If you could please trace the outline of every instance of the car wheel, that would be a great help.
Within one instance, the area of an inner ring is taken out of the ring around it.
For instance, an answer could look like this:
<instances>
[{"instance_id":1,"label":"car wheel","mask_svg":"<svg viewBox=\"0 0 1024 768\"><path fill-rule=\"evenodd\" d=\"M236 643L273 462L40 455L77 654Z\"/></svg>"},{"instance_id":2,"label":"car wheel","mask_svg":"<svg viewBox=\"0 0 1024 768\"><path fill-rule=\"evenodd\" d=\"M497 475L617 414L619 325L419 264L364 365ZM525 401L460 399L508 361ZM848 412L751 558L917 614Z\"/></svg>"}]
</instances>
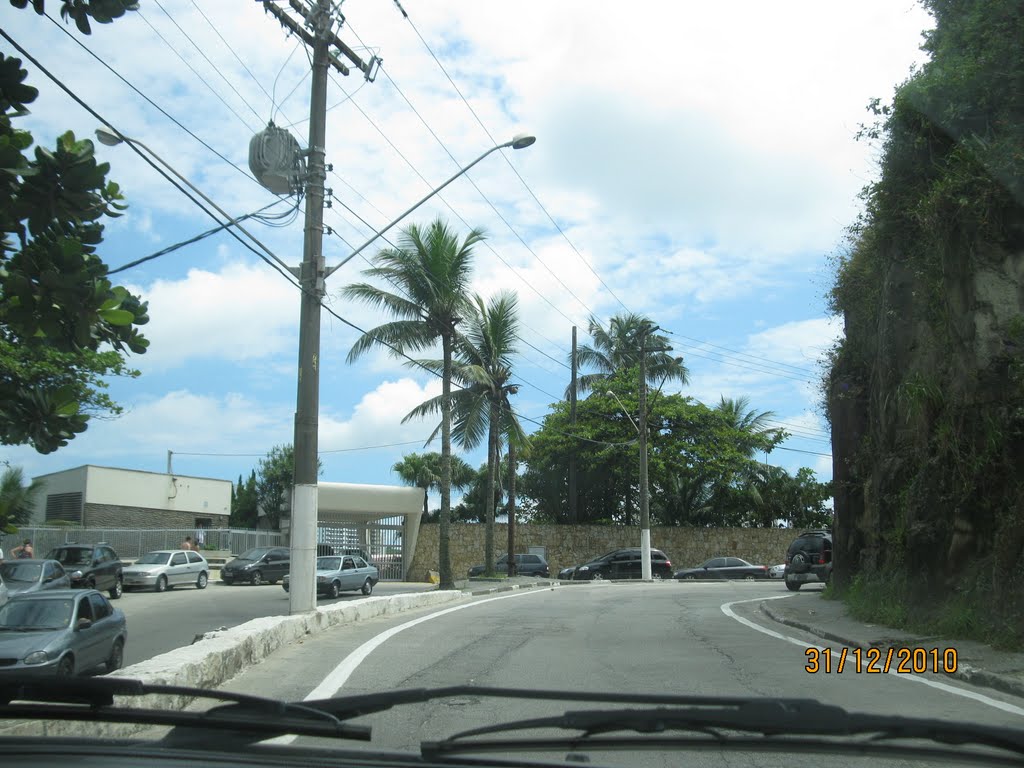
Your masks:
<instances>
[{"instance_id":1,"label":"car wheel","mask_svg":"<svg viewBox=\"0 0 1024 768\"><path fill-rule=\"evenodd\" d=\"M373 585L368 577L364 582L361 589L362 594L368 596L372 594L373 589Z\"/></svg>"},{"instance_id":2,"label":"car wheel","mask_svg":"<svg viewBox=\"0 0 1024 768\"><path fill-rule=\"evenodd\" d=\"M57 666L56 671L57 676L65 678L74 676L74 660L69 654L60 660Z\"/></svg>"},{"instance_id":3,"label":"car wheel","mask_svg":"<svg viewBox=\"0 0 1024 768\"><path fill-rule=\"evenodd\" d=\"M695 576L692 574L684 574L681 578L681 579L686 580L694 580Z\"/></svg>"},{"instance_id":4,"label":"car wheel","mask_svg":"<svg viewBox=\"0 0 1024 768\"><path fill-rule=\"evenodd\" d=\"M114 600L118 599L122 596L123 592L123 583L122 578L118 577L115 582L114 587L109 591L109 595L110 599Z\"/></svg>"},{"instance_id":5,"label":"car wheel","mask_svg":"<svg viewBox=\"0 0 1024 768\"><path fill-rule=\"evenodd\" d=\"M124 644L122 639L118 638L114 644L109 657L106 663L106 670L108 673L119 669L123 666L124 650Z\"/></svg>"},{"instance_id":6,"label":"car wheel","mask_svg":"<svg viewBox=\"0 0 1024 768\"><path fill-rule=\"evenodd\" d=\"M329 594L330 598L335 599L339 597L340 592L340 588L339 583L335 581L331 583L329 590Z\"/></svg>"},{"instance_id":7,"label":"car wheel","mask_svg":"<svg viewBox=\"0 0 1024 768\"><path fill-rule=\"evenodd\" d=\"M796 582L788 580L785 583L787 588L791 591L799 591L801 587L801 582Z\"/></svg>"},{"instance_id":8,"label":"car wheel","mask_svg":"<svg viewBox=\"0 0 1024 768\"><path fill-rule=\"evenodd\" d=\"M250 581L253 586L258 586L263 584L263 576L261 571L257 570L253 572Z\"/></svg>"},{"instance_id":9,"label":"car wheel","mask_svg":"<svg viewBox=\"0 0 1024 768\"><path fill-rule=\"evenodd\" d=\"M196 583L196 588L200 590L205 589L208 583L208 574L205 572L201 572L198 577Z\"/></svg>"},{"instance_id":10,"label":"car wheel","mask_svg":"<svg viewBox=\"0 0 1024 768\"><path fill-rule=\"evenodd\" d=\"M593 581L599 581L604 580L604 577L602 573L598 571L597 571L593 573L592 578Z\"/></svg>"},{"instance_id":11,"label":"car wheel","mask_svg":"<svg viewBox=\"0 0 1024 768\"><path fill-rule=\"evenodd\" d=\"M744 577L744 580L749 581L753 581L755 580L755 576L749 574Z\"/></svg>"},{"instance_id":12,"label":"car wheel","mask_svg":"<svg viewBox=\"0 0 1024 768\"><path fill-rule=\"evenodd\" d=\"M158 578L155 587L155 591L159 593L165 592L167 588L168 584L166 576L162 575Z\"/></svg>"}]
</instances>

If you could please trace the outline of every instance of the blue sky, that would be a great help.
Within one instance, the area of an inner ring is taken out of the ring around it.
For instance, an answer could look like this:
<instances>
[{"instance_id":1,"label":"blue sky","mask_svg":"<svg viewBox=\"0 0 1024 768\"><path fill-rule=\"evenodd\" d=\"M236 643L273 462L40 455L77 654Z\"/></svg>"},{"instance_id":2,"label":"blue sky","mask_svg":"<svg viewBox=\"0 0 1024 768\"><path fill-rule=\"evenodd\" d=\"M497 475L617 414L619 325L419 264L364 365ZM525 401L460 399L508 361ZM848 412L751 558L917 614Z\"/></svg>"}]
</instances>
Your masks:
<instances>
[{"instance_id":1,"label":"blue sky","mask_svg":"<svg viewBox=\"0 0 1024 768\"><path fill-rule=\"evenodd\" d=\"M340 37L365 58L375 52L384 62L375 82L334 74L329 85L327 144L333 207L325 213L327 264L337 263L387 222L488 148L524 130L538 136L532 148L492 154L460 180L405 221L426 222L439 214L461 233L483 226L489 238L477 251L473 288L485 296L506 288L518 293L522 315L519 414L539 421L567 386L571 326L587 341L587 318L629 310L645 314L664 327L692 373L683 393L708 403L745 395L793 434L768 460L793 471L804 465L831 479L830 439L817 402L821 356L841 333L841 321L826 314L829 262L858 211L857 192L876 174L877 148L854 139L871 97L887 98L923 55L917 47L931 20L912 0L676 3L405 1L406 20L393 3L346 0ZM54 455L6 447L0 456L34 476L88 463L162 472L173 450L175 473L237 479L274 445L292 442L300 295L293 285L224 233L120 273L123 282L150 302L149 353L131 360L142 377L111 382L111 393L127 410L120 419L99 422ZM139 138L233 216L255 211L276 199L247 175L248 140L272 118L306 146L309 85L307 52L255 3L220 0L142 0L142 11L84 37L35 13L0 6L2 28L124 135ZM346 365L357 332L323 313L320 436L325 481L396 484L390 468L405 452L421 450L433 424L400 424L403 414L441 389L437 380L378 352ZM97 147L131 207L109 226L101 254L113 269L212 227L208 217L125 147ZM90 137L97 122L28 63L30 82L42 91L24 125L46 146L64 129ZM330 277L325 305L363 329L386 319L337 295L368 264L358 256ZM302 253L302 218L285 227L246 226L285 262L297 265ZM118 79L101 60L237 167L215 155Z\"/></svg>"}]
</instances>

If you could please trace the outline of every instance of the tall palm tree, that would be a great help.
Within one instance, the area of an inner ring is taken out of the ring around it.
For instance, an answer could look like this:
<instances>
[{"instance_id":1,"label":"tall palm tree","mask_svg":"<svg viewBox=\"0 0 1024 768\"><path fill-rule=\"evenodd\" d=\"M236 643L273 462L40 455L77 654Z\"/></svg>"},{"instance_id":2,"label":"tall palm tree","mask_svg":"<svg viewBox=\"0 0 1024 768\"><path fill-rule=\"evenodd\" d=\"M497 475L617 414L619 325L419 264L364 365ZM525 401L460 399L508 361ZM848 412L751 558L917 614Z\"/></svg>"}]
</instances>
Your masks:
<instances>
[{"instance_id":1,"label":"tall palm tree","mask_svg":"<svg viewBox=\"0 0 1024 768\"><path fill-rule=\"evenodd\" d=\"M652 325L650 320L636 313L624 313L611 318L607 330L593 315L589 320L588 331L593 341L592 345L581 345L577 350L577 366L595 368L595 372L580 375L577 379L577 393L582 394L599 389L604 381L615 372L640 365L642 347L652 350L659 350L669 346L667 337L657 334L647 334L644 342L645 331ZM673 357L666 351L648 351L646 362L648 384L676 380L682 385L688 383L689 372L681 357ZM566 390L566 397L571 396L571 384Z\"/></svg>"},{"instance_id":2,"label":"tall palm tree","mask_svg":"<svg viewBox=\"0 0 1024 768\"><path fill-rule=\"evenodd\" d=\"M759 437L779 430L768 427L768 423L775 415L773 411L763 411L759 413L750 408L750 397L744 396L734 399L721 396L719 404L714 409L725 421L729 427L749 437ZM754 443L746 446L747 455L752 457L756 449Z\"/></svg>"},{"instance_id":3,"label":"tall palm tree","mask_svg":"<svg viewBox=\"0 0 1024 768\"><path fill-rule=\"evenodd\" d=\"M404 484L424 489L423 521L429 518L427 494L433 489L440 490L441 464L440 453L432 452L423 454L411 453L406 455L392 466L392 470L398 474ZM457 489L462 489L471 485L476 476L475 471L462 458L451 456L452 473L451 486Z\"/></svg>"},{"instance_id":4,"label":"tall palm tree","mask_svg":"<svg viewBox=\"0 0 1024 768\"><path fill-rule=\"evenodd\" d=\"M23 468L7 466L0 476L0 530L7 533L17 532L15 526L22 525L29 522L39 495L42 491L42 485L35 480L26 486Z\"/></svg>"},{"instance_id":5,"label":"tall palm tree","mask_svg":"<svg viewBox=\"0 0 1024 768\"><path fill-rule=\"evenodd\" d=\"M485 507L485 553L486 573L494 573L494 517L496 505L496 479L502 435L522 441L525 434L509 403L509 397L518 392L518 385L512 383L512 359L515 354L518 328L517 296L504 291L486 302L479 296L474 297L470 307L465 330L456 341L456 359L452 366L453 378L461 387L451 394L453 417L453 437L466 449L470 450L479 445L486 435L488 446L488 474ZM409 413L403 421L436 413L441 407L441 396L426 401ZM436 369L440 361L418 361L429 368Z\"/></svg>"},{"instance_id":6,"label":"tall palm tree","mask_svg":"<svg viewBox=\"0 0 1024 768\"><path fill-rule=\"evenodd\" d=\"M387 281L402 293L394 293L369 283L350 284L343 289L342 296L388 310L397 319L379 326L360 337L349 352L348 362L353 362L377 344L386 346L395 357L407 357L408 351L421 351L433 347L440 339L443 359L442 384L441 456L442 462L440 485L441 497L439 540L439 572L441 589L454 589L449 549L449 534L451 499L451 409L452 352L456 326L465 315L468 303L466 298L471 272L473 246L484 239L483 231L474 228L460 244L457 234L438 218L425 228L413 224L401 231L397 247L383 250L375 257L373 267L363 271L363 275Z\"/></svg>"}]
</instances>

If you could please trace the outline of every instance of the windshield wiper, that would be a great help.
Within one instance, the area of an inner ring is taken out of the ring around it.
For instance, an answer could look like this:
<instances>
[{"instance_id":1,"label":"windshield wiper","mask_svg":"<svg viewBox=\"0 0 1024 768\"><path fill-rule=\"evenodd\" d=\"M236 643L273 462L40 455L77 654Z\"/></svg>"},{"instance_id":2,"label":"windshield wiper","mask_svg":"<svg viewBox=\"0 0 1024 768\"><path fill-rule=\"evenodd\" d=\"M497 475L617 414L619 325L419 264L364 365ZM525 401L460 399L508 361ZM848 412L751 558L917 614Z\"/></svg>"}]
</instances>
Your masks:
<instances>
[{"instance_id":1,"label":"windshield wiper","mask_svg":"<svg viewBox=\"0 0 1024 768\"><path fill-rule=\"evenodd\" d=\"M19 719L57 719L102 722L114 722L175 727L162 741L177 746L201 745L209 743L209 730L219 730L218 743L234 747L257 742L279 735L291 734L352 739L366 741L370 739L370 727L347 724L329 713L301 703L291 703L257 696L182 686L147 684L134 679L104 677L43 680L13 675L8 679L0 678L0 718ZM164 698L178 697L211 699L228 703L203 711L163 710L128 707L116 702L115 697L139 697L153 695Z\"/></svg>"}]
</instances>

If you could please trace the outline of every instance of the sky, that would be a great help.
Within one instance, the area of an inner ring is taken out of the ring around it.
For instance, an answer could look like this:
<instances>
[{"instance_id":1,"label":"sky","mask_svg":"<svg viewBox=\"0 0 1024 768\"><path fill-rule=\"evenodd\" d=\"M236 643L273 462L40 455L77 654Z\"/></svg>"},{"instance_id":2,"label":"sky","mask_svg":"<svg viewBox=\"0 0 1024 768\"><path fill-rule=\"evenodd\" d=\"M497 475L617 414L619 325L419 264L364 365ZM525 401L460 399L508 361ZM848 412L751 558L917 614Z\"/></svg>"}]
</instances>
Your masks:
<instances>
[{"instance_id":1,"label":"sky","mask_svg":"<svg viewBox=\"0 0 1024 768\"><path fill-rule=\"evenodd\" d=\"M858 192L877 175L878 147L855 139L871 98L887 99L924 55L918 47L932 20L913 0L821 0L685 2L480 2L476 0L405 0L401 5L383 0L345 0L337 35L362 58L382 60L374 80L331 72L326 148L331 205L324 215L326 264L337 264L385 225L484 152L521 132L537 136L533 147L496 151L384 235L393 243L401 226L442 218L461 235L482 227L488 238L475 249L472 289L484 297L509 289L518 295L521 319L516 410L532 432L566 388L572 326L585 344L590 316L604 323L627 308L658 323L691 372L688 384L670 389L708 404L743 396L792 435L766 459L791 471L810 466L823 482L831 479L830 435L821 408L822 357L842 335L842 322L826 308L835 257L860 209ZM149 303L148 352L129 360L142 376L110 381L110 393L126 410L120 418L96 421L66 447L46 456L26 447L3 447L0 457L34 476L88 464L163 472L171 450L174 473L237 480L274 446L293 441L300 291L281 274L224 231L115 275ZM49 0L49 18L0 4L0 27L118 132L139 141L234 217L255 211L287 213L295 204L260 187L248 170L249 140L271 121L308 145L310 65L306 47L252 0L141 0L141 10L83 36L59 20L59 3ZM350 365L345 358L360 333L325 311L322 316L319 445L325 481L398 484L392 465L408 452L421 451L435 424L401 418L440 389L439 379L376 350ZM96 146L127 199L128 211L108 225L100 254L112 270L211 229L216 222L125 146ZM28 61L24 62L40 95L22 124L45 147L66 131L90 138L99 122ZM389 318L339 295L387 242L379 240L330 276L323 305L360 329L370 329ZM250 219L244 226L283 262L296 267L302 256L302 216L275 227ZM462 455L474 467L484 461L483 449Z\"/></svg>"}]
</instances>

